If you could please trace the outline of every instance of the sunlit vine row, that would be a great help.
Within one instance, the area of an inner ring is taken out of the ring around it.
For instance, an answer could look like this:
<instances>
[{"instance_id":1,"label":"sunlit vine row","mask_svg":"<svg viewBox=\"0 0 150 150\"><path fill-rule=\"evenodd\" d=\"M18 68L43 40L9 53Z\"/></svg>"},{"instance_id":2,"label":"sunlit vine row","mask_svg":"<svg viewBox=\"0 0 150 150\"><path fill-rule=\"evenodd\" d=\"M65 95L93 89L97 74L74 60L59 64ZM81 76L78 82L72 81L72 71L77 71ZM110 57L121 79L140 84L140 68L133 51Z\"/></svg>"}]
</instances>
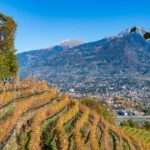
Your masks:
<instances>
[{"instance_id":1,"label":"sunlit vine row","mask_svg":"<svg viewBox=\"0 0 150 150\"><path fill-rule=\"evenodd\" d=\"M94 119L92 123L91 129L90 132L90 141L91 149L94 150L99 150L100 149L97 138L96 133L97 135L97 127L100 120L100 116L95 112L92 110L90 110L90 116L91 114Z\"/></svg>"},{"instance_id":2,"label":"sunlit vine row","mask_svg":"<svg viewBox=\"0 0 150 150\"><path fill-rule=\"evenodd\" d=\"M70 103L70 101L68 97L69 96L65 96L61 101L49 106L45 108L44 108L38 112L37 113L34 119L34 121L32 127L33 127L31 140L29 145L29 149L34 150L40 150L41 148L40 143L41 129L41 125L43 121L47 119L47 118L52 116L61 111L61 109L62 109Z\"/></svg>"},{"instance_id":3,"label":"sunlit vine row","mask_svg":"<svg viewBox=\"0 0 150 150\"><path fill-rule=\"evenodd\" d=\"M15 91L16 89L20 90L30 88L28 87L32 87L36 84L38 84L38 82L34 79L31 78L31 79L24 80L20 81L16 81L12 83L8 83L4 85L4 83L2 82L0 82L0 94L4 92L11 91Z\"/></svg>"},{"instance_id":4,"label":"sunlit vine row","mask_svg":"<svg viewBox=\"0 0 150 150\"><path fill-rule=\"evenodd\" d=\"M138 141L136 140L135 142L135 139L138 139L139 145L140 148L141 146L141 149L145 147L145 149L148 148L150 149L150 133L147 131L139 129L126 127L122 127L121 129L125 129L124 130L128 136L130 136L131 139L134 143Z\"/></svg>"},{"instance_id":5,"label":"sunlit vine row","mask_svg":"<svg viewBox=\"0 0 150 150\"><path fill-rule=\"evenodd\" d=\"M82 139L80 131L84 125L84 124L88 122L89 114L90 113L88 108L85 106L81 104L79 104L79 108L82 113L82 115L80 119L79 119L75 125L74 132L73 130L75 145L76 145L76 149L79 150L85 150L85 145Z\"/></svg>"},{"instance_id":6,"label":"sunlit vine row","mask_svg":"<svg viewBox=\"0 0 150 150\"><path fill-rule=\"evenodd\" d=\"M32 86L29 88L22 91L14 91L3 93L0 95L0 108L1 108L8 103L18 98L19 98L25 97L39 92L45 91L47 88L47 84L44 82L39 82L41 83L34 85L32 88Z\"/></svg>"},{"instance_id":7,"label":"sunlit vine row","mask_svg":"<svg viewBox=\"0 0 150 150\"><path fill-rule=\"evenodd\" d=\"M25 140L22 136L25 134L26 134L28 126L29 126L30 129L29 123L30 124L32 119L34 116L36 112L34 111L32 112L28 113L18 119L17 122L16 126L15 126L13 131L9 138L8 137L7 143L6 141L3 145L3 150L13 150L11 149L16 150L21 149L23 150L25 148L23 144L23 143L20 143L22 139L22 142ZM18 138L19 136L19 140Z\"/></svg>"},{"instance_id":8,"label":"sunlit vine row","mask_svg":"<svg viewBox=\"0 0 150 150\"><path fill-rule=\"evenodd\" d=\"M77 104L74 100L73 105L75 106L71 106L70 110L66 112L66 113L61 116L60 117L56 125L56 128L57 138L59 142L59 148L62 150L67 150L68 148L68 137L65 131L63 125L64 127L64 124L68 122L70 120L76 115L79 110L78 103Z\"/></svg>"},{"instance_id":9,"label":"sunlit vine row","mask_svg":"<svg viewBox=\"0 0 150 150\"><path fill-rule=\"evenodd\" d=\"M48 92L47 92L42 95L35 97L30 98L23 101L18 102L16 105L16 109L11 118L9 118L4 122L0 122L0 132L1 130L0 139L0 143L4 142L3 141L12 129L13 127L16 123L18 119L18 117L21 117L22 113L26 112L27 111L31 108L37 107L41 105L46 103L56 96L56 90L57 89L53 88Z\"/></svg>"}]
</instances>

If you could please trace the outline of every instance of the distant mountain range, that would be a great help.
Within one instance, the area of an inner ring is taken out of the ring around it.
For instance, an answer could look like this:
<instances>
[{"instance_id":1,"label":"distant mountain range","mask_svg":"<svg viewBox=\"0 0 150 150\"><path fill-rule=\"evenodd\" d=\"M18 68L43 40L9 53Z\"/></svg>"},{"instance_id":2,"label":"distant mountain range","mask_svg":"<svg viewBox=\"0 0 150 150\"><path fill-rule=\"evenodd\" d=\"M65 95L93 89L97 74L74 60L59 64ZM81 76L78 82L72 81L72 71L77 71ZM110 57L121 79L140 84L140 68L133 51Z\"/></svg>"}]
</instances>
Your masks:
<instances>
[{"instance_id":1,"label":"distant mountain range","mask_svg":"<svg viewBox=\"0 0 150 150\"><path fill-rule=\"evenodd\" d=\"M38 78L47 80L50 84L54 84L59 86L63 91L68 91L71 89L77 93L90 93L92 94L110 96L108 95L125 96L131 98L139 99L144 98L150 98L150 49L149 32L148 32L142 28L137 27L133 27L126 30L117 35L94 42L88 43L83 43L79 41L73 40L62 41L59 45L47 49L41 50L36 50L22 53L18 54L20 71L19 69L19 76L22 78L35 75Z\"/></svg>"},{"instance_id":2,"label":"distant mountain range","mask_svg":"<svg viewBox=\"0 0 150 150\"><path fill-rule=\"evenodd\" d=\"M49 57L53 56L53 55L58 53L64 50L69 49L73 47L77 46L81 44L82 44L84 43L78 40L72 40L68 39L63 41L62 41L58 44L54 46L51 46L47 48L44 48L36 50L31 50L26 52L20 53L18 55L19 60L20 72L21 77L26 77L30 75L28 74L32 75L29 73L29 74L27 73L26 75L26 71L24 72L22 72L22 67L29 67L31 65L32 68L32 65L36 65L39 61L40 65L43 61L43 63L47 62L50 58Z\"/></svg>"}]
</instances>

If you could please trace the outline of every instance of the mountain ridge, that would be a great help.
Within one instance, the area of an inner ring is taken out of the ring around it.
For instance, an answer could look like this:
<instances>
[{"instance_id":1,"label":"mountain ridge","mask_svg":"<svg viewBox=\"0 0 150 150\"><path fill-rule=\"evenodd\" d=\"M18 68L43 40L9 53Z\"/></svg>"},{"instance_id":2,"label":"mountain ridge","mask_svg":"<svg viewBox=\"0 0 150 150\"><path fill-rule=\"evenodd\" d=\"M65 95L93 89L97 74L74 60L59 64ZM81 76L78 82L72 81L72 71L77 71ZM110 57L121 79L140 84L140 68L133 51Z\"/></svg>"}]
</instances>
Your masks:
<instances>
[{"instance_id":1,"label":"mountain ridge","mask_svg":"<svg viewBox=\"0 0 150 150\"><path fill-rule=\"evenodd\" d=\"M20 65L20 76L24 77L32 75L31 71L30 73L25 71L32 69L36 77L42 79L46 79L49 83L58 85L61 89L65 91L69 91L69 89L74 88L76 92L81 93L103 94L104 93L126 95L129 91L131 96L133 92L137 92L138 97L150 97L149 92L149 81L140 81L136 78L140 76L144 78L150 77L150 44L144 36L135 31L134 32L130 32L121 37L110 38L106 38L95 42L85 43L68 49L64 49L52 54L48 53L45 55L40 55L37 60L34 54L29 56L34 58L30 61L24 58L24 65ZM31 63L26 66L29 62ZM22 59L19 60L22 62ZM144 89L142 88L144 85ZM125 89L122 87L126 87Z\"/></svg>"},{"instance_id":2,"label":"mountain ridge","mask_svg":"<svg viewBox=\"0 0 150 150\"><path fill-rule=\"evenodd\" d=\"M46 48L43 48L32 50L27 51L23 52L20 53L30 53L31 52L32 54L33 50L35 52L43 50L52 50L56 48L57 47L61 47L63 49L68 49L79 45L83 44L83 42L79 40L68 39L66 40L60 41L59 43L53 46L50 46ZM19 52L18 54L20 54Z\"/></svg>"}]
</instances>

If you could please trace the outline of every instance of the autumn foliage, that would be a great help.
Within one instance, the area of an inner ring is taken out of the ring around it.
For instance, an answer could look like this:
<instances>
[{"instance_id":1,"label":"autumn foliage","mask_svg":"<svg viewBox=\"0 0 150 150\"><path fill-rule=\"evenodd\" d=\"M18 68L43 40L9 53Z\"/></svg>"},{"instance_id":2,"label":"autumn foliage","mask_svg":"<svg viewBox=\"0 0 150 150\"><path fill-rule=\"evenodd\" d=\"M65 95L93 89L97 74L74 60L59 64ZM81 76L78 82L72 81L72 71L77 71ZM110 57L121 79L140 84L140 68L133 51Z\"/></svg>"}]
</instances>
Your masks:
<instances>
[{"instance_id":1,"label":"autumn foliage","mask_svg":"<svg viewBox=\"0 0 150 150\"><path fill-rule=\"evenodd\" d=\"M13 19L0 13L0 78L5 77L16 77L17 75L18 69L17 58L15 54L16 50L14 46L14 42L15 36L16 26L17 26Z\"/></svg>"}]
</instances>

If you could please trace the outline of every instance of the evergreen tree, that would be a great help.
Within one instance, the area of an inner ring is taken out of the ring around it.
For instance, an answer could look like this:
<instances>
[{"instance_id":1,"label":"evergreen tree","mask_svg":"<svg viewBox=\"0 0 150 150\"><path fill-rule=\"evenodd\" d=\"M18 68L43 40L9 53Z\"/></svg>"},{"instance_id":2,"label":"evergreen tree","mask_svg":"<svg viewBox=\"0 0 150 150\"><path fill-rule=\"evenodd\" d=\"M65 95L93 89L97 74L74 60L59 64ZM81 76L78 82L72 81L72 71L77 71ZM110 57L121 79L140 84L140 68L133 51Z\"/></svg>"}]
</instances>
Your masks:
<instances>
[{"instance_id":1,"label":"evergreen tree","mask_svg":"<svg viewBox=\"0 0 150 150\"><path fill-rule=\"evenodd\" d=\"M150 33L148 32L147 31L144 35L145 40L146 39L150 39Z\"/></svg>"},{"instance_id":2,"label":"evergreen tree","mask_svg":"<svg viewBox=\"0 0 150 150\"><path fill-rule=\"evenodd\" d=\"M132 27L134 28L131 28L131 33L134 32L136 32L137 28L136 27Z\"/></svg>"}]
</instances>

